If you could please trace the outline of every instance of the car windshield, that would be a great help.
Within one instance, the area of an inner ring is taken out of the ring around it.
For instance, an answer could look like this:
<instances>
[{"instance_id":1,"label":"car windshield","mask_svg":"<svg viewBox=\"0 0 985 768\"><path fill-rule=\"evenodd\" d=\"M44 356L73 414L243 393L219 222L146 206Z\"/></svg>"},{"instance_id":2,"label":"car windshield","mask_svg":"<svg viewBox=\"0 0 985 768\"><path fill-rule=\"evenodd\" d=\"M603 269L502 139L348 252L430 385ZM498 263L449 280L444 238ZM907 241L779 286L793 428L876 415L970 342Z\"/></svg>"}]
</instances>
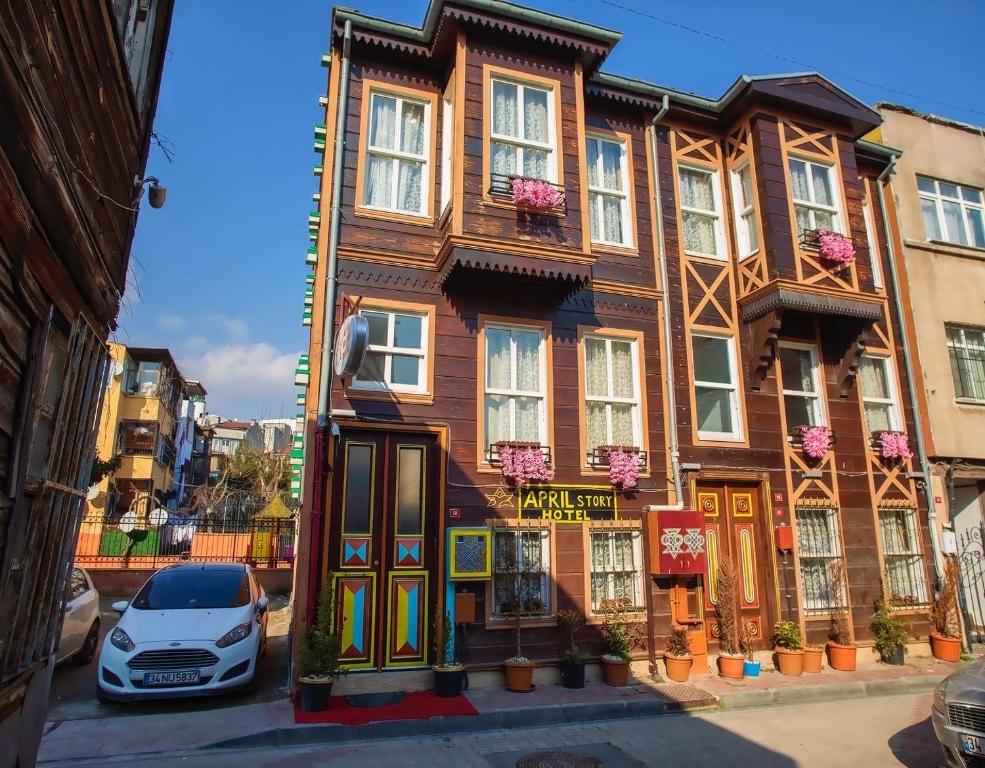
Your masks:
<instances>
[{"instance_id":1,"label":"car windshield","mask_svg":"<svg viewBox=\"0 0 985 768\"><path fill-rule=\"evenodd\" d=\"M184 570L162 571L151 578L142 588L132 603L134 608L145 610L202 609L218 609L242 606L250 602L250 589L246 573L242 571L222 570Z\"/></svg>"}]
</instances>

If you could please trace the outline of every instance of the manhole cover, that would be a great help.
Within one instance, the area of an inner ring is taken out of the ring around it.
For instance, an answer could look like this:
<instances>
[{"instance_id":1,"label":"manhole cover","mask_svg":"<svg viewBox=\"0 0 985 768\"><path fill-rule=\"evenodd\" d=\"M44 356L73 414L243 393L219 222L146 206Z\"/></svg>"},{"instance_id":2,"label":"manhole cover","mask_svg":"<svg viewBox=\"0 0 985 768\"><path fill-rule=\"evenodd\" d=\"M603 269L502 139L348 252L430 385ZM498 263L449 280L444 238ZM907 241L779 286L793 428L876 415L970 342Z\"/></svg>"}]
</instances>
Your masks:
<instances>
[{"instance_id":1,"label":"manhole cover","mask_svg":"<svg viewBox=\"0 0 985 768\"><path fill-rule=\"evenodd\" d=\"M401 702L405 699L405 692L390 692L358 694L346 696L345 700L350 706L364 708L380 707Z\"/></svg>"},{"instance_id":2,"label":"manhole cover","mask_svg":"<svg viewBox=\"0 0 985 768\"><path fill-rule=\"evenodd\" d=\"M519 759L516 764L516 768L599 768L601 761L594 757L566 752L552 751L544 751L527 755Z\"/></svg>"}]
</instances>

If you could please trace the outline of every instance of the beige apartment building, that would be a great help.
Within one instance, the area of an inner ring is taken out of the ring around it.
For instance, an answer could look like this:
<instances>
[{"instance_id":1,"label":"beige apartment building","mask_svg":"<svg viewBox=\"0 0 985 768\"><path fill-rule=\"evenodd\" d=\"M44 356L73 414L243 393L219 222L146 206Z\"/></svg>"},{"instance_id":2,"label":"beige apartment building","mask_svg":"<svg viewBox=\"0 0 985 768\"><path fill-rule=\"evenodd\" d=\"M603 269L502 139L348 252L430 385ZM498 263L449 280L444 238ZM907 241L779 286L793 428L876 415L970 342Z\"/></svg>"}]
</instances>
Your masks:
<instances>
[{"instance_id":1,"label":"beige apartment building","mask_svg":"<svg viewBox=\"0 0 985 768\"><path fill-rule=\"evenodd\" d=\"M884 119L877 140L901 150L892 185L901 225L902 247L915 342L917 374L923 381L922 399L926 448L933 470L933 484L941 523L953 525L954 545L962 557L968 627L983 632L982 595L985 591L982 550L983 514L985 507L985 191L985 129L884 102L876 106ZM947 551L949 535L943 537Z\"/></svg>"}]
</instances>

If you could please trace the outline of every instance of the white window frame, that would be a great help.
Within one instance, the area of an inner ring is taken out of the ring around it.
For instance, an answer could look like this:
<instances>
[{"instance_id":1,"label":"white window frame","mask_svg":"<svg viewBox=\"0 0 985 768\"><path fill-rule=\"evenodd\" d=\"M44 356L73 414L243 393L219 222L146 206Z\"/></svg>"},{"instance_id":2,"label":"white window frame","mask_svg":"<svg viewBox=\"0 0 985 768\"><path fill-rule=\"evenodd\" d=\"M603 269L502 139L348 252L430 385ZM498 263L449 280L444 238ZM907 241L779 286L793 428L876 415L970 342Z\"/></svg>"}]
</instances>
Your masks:
<instances>
[{"instance_id":1,"label":"white window frame","mask_svg":"<svg viewBox=\"0 0 985 768\"><path fill-rule=\"evenodd\" d=\"M420 394L428 394L428 366L429 318L428 313L398 308L377 307L370 304L359 308L359 315L368 312L387 316L387 343L383 345L369 344L366 353L372 352L384 354L384 381L380 382L359 378L359 372L353 375L349 387L355 390ZM399 347L394 344L395 328L395 320L398 315L421 319L421 344L420 348ZM419 384L414 386L392 382L392 364L394 355L418 357L418 370Z\"/></svg>"},{"instance_id":2,"label":"white window frame","mask_svg":"<svg viewBox=\"0 0 985 768\"><path fill-rule=\"evenodd\" d=\"M961 364L955 360L957 352L963 353L963 360L969 360L971 351L981 354L985 348L985 329L965 325L948 323L945 327L945 331L949 356L949 361L952 367L952 381L954 367L960 368ZM970 395L959 393L955 386L955 399L960 402L985 403L985 386L982 386L983 392ZM981 340L978 345L970 344L967 337L969 333L977 334ZM961 339L956 342L952 337L951 331L959 331ZM969 379L974 380L970 375Z\"/></svg>"},{"instance_id":3,"label":"white window frame","mask_svg":"<svg viewBox=\"0 0 985 768\"><path fill-rule=\"evenodd\" d=\"M592 615L599 615L601 606L595 604L591 578L597 573L607 574L606 599L615 600L614 580L611 576L627 572L616 568L614 562L607 563L605 568L599 571L595 571L593 536L604 536L611 539L620 534L632 534L632 570L634 581L634 597L640 602L629 610L634 613L645 611L642 547L642 530L636 527L590 527L588 534L587 568L589 579L589 588L588 601ZM609 551L614 552L614 546L610 546Z\"/></svg>"},{"instance_id":4,"label":"white window frame","mask_svg":"<svg viewBox=\"0 0 985 768\"><path fill-rule=\"evenodd\" d=\"M868 403L890 406L890 430L899 431L903 428L899 405L899 401L896 383L894 367L890 365L892 358L886 355L866 353L862 359L862 365L867 361L877 362L882 368L887 382L888 398L875 397L867 395L864 390L864 379L859 377L861 395L863 403L863 414L867 414L864 406ZM867 428L872 431L871 427Z\"/></svg>"},{"instance_id":5,"label":"white window frame","mask_svg":"<svg viewBox=\"0 0 985 768\"><path fill-rule=\"evenodd\" d=\"M791 154L788 158L788 170L791 180L790 196L794 207L794 216L793 225L797 226L796 210L798 206L808 209L811 225L810 229L819 229L815 216L815 211L822 211L831 214L833 223L832 230L845 235L843 223L844 219L841 209L841 196L840 177L834 165L822 162L799 155ZM813 179L812 168L819 168L824 170L828 177L829 184L835 205L828 205L814 201L814 193L813 184L808 184L808 200L795 197L792 181L793 175L793 170L791 165L794 161L804 163L807 168L808 179Z\"/></svg>"},{"instance_id":6,"label":"white window frame","mask_svg":"<svg viewBox=\"0 0 985 768\"><path fill-rule=\"evenodd\" d=\"M623 237L622 241L613 241L592 237L593 243L623 247L633 247L632 221L630 214L630 180L626 140L591 134L586 137L586 157L590 156L587 148L595 141L599 146L595 171L597 179L604 179L601 145L606 144L618 146L620 151L620 172L622 179L623 190L617 190L598 185L588 184L590 200L592 194L598 195L594 204L590 203L590 218L599 222L597 228L600 233L604 232L604 197L619 199Z\"/></svg>"},{"instance_id":7,"label":"white window frame","mask_svg":"<svg viewBox=\"0 0 985 768\"><path fill-rule=\"evenodd\" d=\"M490 173L492 173L492 144L497 143L513 146L515 150L515 166L517 176L524 176L524 161L523 153L526 148L544 151L548 153L547 167L549 176L544 181L557 183L557 165L556 102L554 88L544 85L528 83L521 80L496 75L489 78L489 98ZM544 143L524 138L524 93L527 89L547 93L548 122L547 120L548 141ZM517 137L495 132L495 107L494 90L497 83L517 88Z\"/></svg>"},{"instance_id":8,"label":"white window frame","mask_svg":"<svg viewBox=\"0 0 985 768\"><path fill-rule=\"evenodd\" d=\"M452 195L452 175L455 139L454 132L454 104L453 97L454 79L448 85L441 102L442 112L442 136L440 209L439 214L444 212L451 203Z\"/></svg>"},{"instance_id":9,"label":"white window frame","mask_svg":"<svg viewBox=\"0 0 985 768\"><path fill-rule=\"evenodd\" d=\"M369 105L363 105L370 110L368 118L364 164L363 189L359 192L362 201L360 207L372 210L378 210L410 216L427 217L429 209L431 186L430 142L431 138L431 103L425 99L418 99L380 89L374 87L370 89ZM395 149L375 147L371 144L373 107L374 100L378 97L396 100L396 113L394 147L401 147L403 130L402 115L404 103L414 104L423 107L424 113L422 154L418 155ZM421 209L417 211L410 211L396 207L399 185L399 161L406 161L418 163L422 165L421 182ZM390 198L390 204L386 206L373 205L366 201L367 185L370 168L370 161L373 156L390 159L392 164Z\"/></svg>"},{"instance_id":10,"label":"white window frame","mask_svg":"<svg viewBox=\"0 0 985 768\"><path fill-rule=\"evenodd\" d=\"M985 245L975 245L972 230L968 223L967 216L969 210L977 211L985 224L985 203L965 200L962 195L962 190L969 190L977 193L980 200L985 199L985 192L980 188L966 184L961 184L928 176L917 174L917 182L918 196L921 202L926 201L934 204L940 238L932 238L930 232L925 232L928 241L942 242L963 247L982 249ZM945 202L959 205L961 212L961 223L966 243L949 239L943 208ZM945 196L940 187L941 183L948 184L958 188L958 197ZM920 189L919 184L921 178L933 183L935 191L931 193ZM921 205L921 211L923 217L923 210ZM926 231L926 220L924 224Z\"/></svg>"},{"instance_id":11,"label":"white window frame","mask_svg":"<svg viewBox=\"0 0 985 768\"><path fill-rule=\"evenodd\" d=\"M926 573L919 538L919 527L916 520L916 510L912 508L878 508L879 531L887 580L886 589L891 590L888 565L892 561L907 561L911 584L917 594L902 597L914 597L914 602L901 605L891 603L891 607L904 609L928 604L928 595ZM890 544L886 539L883 517L890 514L903 516L903 523L907 540L910 545L909 549L891 550Z\"/></svg>"},{"instance_id":12,"label":"white window frame","mask_svg":"<svg viewBox=\"0 0 985 768\"><path fill-rule=\"evenodd\" d=\"M540 539L540 556L539 570L522 571L528 574L539 573L540 589L544 610L540 613L521 616L521 620L540 620L554 615L554 606L551 570L553 538L553 528L549 526L494 526L492 532L492 558L491 600L488 613L491 620L498 621L516 621L512 614L500 614L496 595L496 581L499 574L498 568L499 560L497 544L500 534L509 534L514 538L517 563L521 563L522 541L522 534L537 534Z\"/></svg>"},{"instance_id":13,"label":"white window frame","mask_svg":"<svg viewBox=\"0 0 985 768\"><path fill-rule=\"evenodd\" d=\"M691 357L692 371L694 375L695 399L695 426L698 422L697 405L697 388L716 389L728 391L733 424L734 428L733 432L704 431L697 429L698 438L702 440L740 442L744 440L744 429L739 389L739 379L734 336L700 331L702 332L692 332ZM694 360L694 346L693 341L694 337L710 338L725 341L728 355L731 384L724 384L717 382L710 382L697 379L697 367Z\"/></svg>"},{"instance_id":14,"label":"white window frame","mask_svg":"<svg viewBox=\"0 0 985 768\"><path fill-rule=\"evenodd\" d=\"M723 224L723 206L719 170L704 166L681 163L678 167L678 185L682 188L680 177L682 171L704 174L712 177L713 200L715 205L715 210L708 210L685 205L681 194L681 216L682 222L681 241L686 254L717 260L727 261L728 255L725 243ZM713 219L716 253L712 254L689 250L687 246L683 220L686 213Z\"/></svg>"},{"instance_id":15,"label":"white window frame","mask_svg":"<svg viewBox=\"0 0 985 768\"><path fill-rule=\"evenodd\" d=\"M867 244L870 256L871 269L875 288L879 289L883 289L884 285L881 268L881 255L878 244L872 211L871 207L868 200L863 200L862 209Z\"/></svg>"},{"instance_id":16,"label":"white window frame","mask_svg":"<svg viewBox=\"0 0 985 768\"><path fill-rule=\"evenodd\" d=\"M606 405L606 445L615 445L612 433L612 405L631 405L633 424L633 446L642 449L642 440L639 348L638 339L594 333L585 334L582 353L584 357L585 417L587 426L587 403L601 403ZM614 390L614 373L612 363L612 342L630 343L633 381L633 398L619 397L611 394ZM588 391L588 371L587 348L589 339L605 342L607 383L608 396L590 395ZM586 446L586 452L591 453L596 446Z\"/></svg>"},{"instance_id":17,"label":"white window frame","mask_svg":"<svg viewBox=\"0 0 985 768\"><path fill-rule=\"evenodd\" d=\"M818 599L812 599L807 595L803 566L805 560L824 563L824 582L829 585L829 591L834 592L829 583L832 576L830 568L832 564L843 568L844 557L840 537L840 525L838 508L832 507L821 507L817 508L799 507L796 511L798 571L801 577L801 594L804 613L808 615L825 615L847 606L847 596L842 589L842 595L833 595L834 602L829 601L825 603ZM825 514L825 531L827 539L827 548L824 553L804 554L801 521L808 515Z\"/></svg>"},{"instance_id":18,"label":"white window frame","mask_svg":"<svg viewBox=\"0 0 985 768\"><path fill-rule=\"evenodd\" d=\"M826 426L826 414L824 398L823 381L817 347L812 344L788 341L781 341L778 349L788 349L805 350L810 353L812 378L814 388L813 392L789 388L784 380L782 393L784 397L791 396L813 400L813 409L815 424L805 426ZM788 430L804 425L787 424Z\"/></svg>"},{"instance_id":19,"label":"white window frame","mask_svg":"<svg viewBox=\"0 0 985 768\"><path fill-rule=\"evenodd\" d=\"M759 235L756 215L755 187L752 174L751 162L747 161L737 168L732 169L730 175L732 184L734 216L738 249L738 256L740 261L752 256L759 252ZM742 174L748 174L753 194L753 200L746 200L742 183ZM753 236L756 243L754 248L752 244Z\"/></svg>"},{"instance_id":20,"label":"white window frame","mask_svg":"<svg viewBox=\"0 0 985 768\"><path fill-rule=\"evenodd\" d=\"M508 440L515 440L516 428L516 398L538 398L538 422L539 442L541 446L548 446L547 425L547 359L546 348L547 342L545 329L540 326L527 326L520 324L486 323L484 327L486 331L493 329L510 331L510 388L497 388L489 386L489 358L488 333L484 334L484 348L481 352L483 356L484 366L483 428L484 448L490 446L489 429L486 420L488 411L487 402L489 396L504 396L509 398L509 433ZM529 332L533 331L540 335L539 356L539 389L534 391L516 389L517 375L517 358L516 341L513 337L513 331Z\"/></svg>"}]
</instances>

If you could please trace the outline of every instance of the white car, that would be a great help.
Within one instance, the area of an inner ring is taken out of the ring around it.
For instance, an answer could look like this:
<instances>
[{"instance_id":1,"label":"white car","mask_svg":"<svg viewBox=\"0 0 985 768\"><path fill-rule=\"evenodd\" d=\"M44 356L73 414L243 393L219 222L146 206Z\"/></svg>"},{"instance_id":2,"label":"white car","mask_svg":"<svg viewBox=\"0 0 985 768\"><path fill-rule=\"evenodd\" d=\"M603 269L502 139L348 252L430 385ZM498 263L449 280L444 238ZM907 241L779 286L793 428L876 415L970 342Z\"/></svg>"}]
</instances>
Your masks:
<instances>
[{"instance_id":1,"label":"white car","mask_svg":"<svg viewBox=\"0 0 985 768\"><path fill-rule=\"evenodd\" d=\"M100 654L97 693L100 702L210 695L256 686L258 663L265 649L268 600L251 567L240 563L183 563L162 568L146 582L131 603L122 600L112 606L121 616L118 624L107 637Z\"/></svg>"},{"instance_id":2,"label":"white car","mask_svg":"<svg viewBox=\"0 0 985 768\"><path fill-rule=\"evenodd\" d=\"M63 622L56 657L58 664L70 658L78 665L88 665L95 657L99 642L100 613L99 606L99 596L87 572L82 567L73 567L66 592Z\"/></svg>"}]
</instances>

